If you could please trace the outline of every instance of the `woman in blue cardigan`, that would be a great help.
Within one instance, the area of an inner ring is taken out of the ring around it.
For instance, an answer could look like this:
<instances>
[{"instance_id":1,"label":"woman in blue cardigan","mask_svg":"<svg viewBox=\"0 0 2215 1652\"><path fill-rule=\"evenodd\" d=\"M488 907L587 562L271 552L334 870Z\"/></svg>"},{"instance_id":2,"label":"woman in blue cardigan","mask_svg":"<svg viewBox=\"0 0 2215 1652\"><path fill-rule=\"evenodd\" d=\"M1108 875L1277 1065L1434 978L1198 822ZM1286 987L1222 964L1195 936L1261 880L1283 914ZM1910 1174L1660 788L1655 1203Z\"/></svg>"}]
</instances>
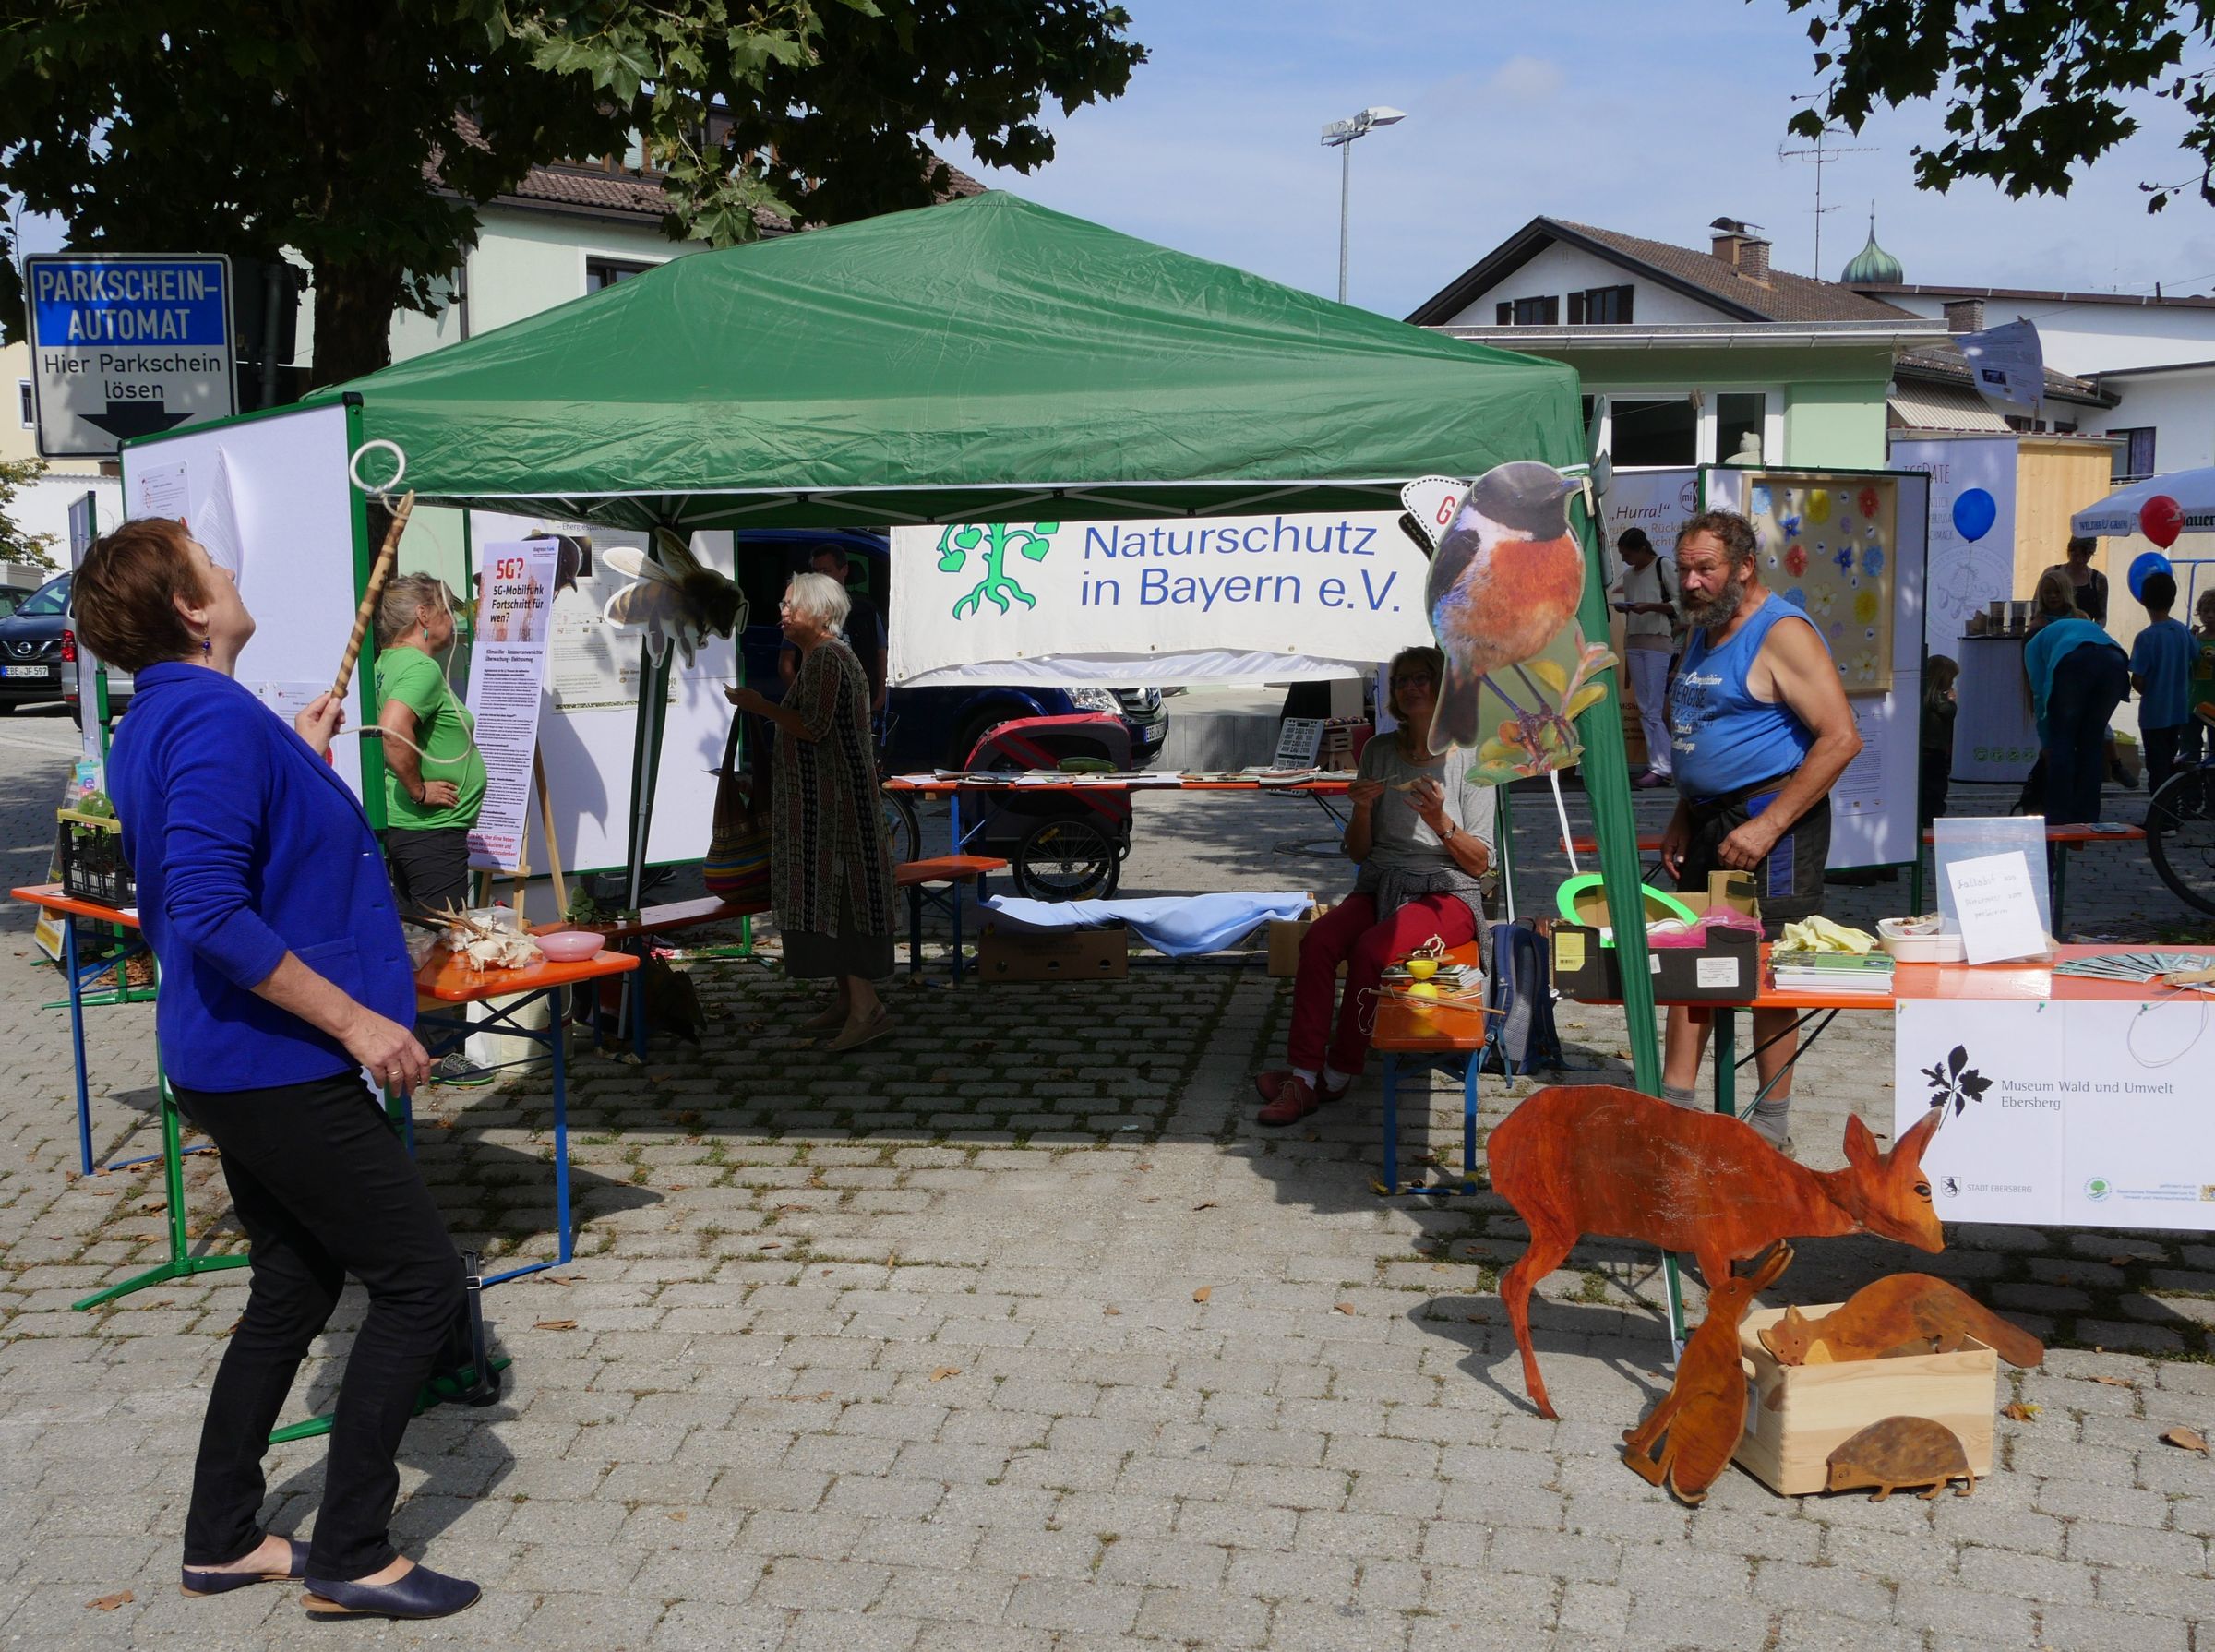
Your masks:
<instances>
[{"instance_id":1,"label":"woman in blue cardigan","mask_svg":"<svg viewBox=\"0 0 2215 1652\"><path fill-rule=\"evenodd\" d=\"M429 1060L412 1033L413 978L377 844L356 801L325 760L343 716L340 700L323 695L289 727L233 678L235 661L256 628L230 578L174 521L128 522L90 548L74 583L75 627L102 658L136 673L135 699L112 747L108 780L138 887L141 928L162 969L156 1020L164 1067L182 1111L216 1143L234 1209L251 1241L251 1292L212 1384L184 1537L184 1592L207 1596L258 1582L305 1579L312 1616L442 1617L474 1603L479 1587L399 1557L387 1532L399 1485L395 1454L418 1393L463 1308L461 1261L422 1178L362 1074L404 1095L425 1079ZM311 1342L328 1322L349 1273L370 1297L335 1404L323 1501L311 1545L260 1531L267 1438Z\"/></svg>"}]
</instances>

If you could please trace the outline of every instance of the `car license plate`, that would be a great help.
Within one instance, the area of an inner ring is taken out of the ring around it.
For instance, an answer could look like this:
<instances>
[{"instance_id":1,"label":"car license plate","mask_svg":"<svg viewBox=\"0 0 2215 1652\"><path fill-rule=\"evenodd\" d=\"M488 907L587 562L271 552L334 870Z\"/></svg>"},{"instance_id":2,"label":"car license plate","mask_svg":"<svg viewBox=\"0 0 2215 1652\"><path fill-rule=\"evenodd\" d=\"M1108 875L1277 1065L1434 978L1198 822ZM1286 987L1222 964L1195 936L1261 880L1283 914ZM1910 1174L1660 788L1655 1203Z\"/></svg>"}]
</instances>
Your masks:
<instances>
[{"instance_id":1,"label":"car license plate","mask_svg":"<svg viewBox=\"0 0 2215 1652\"><path fill-rule=\"evenodd\" d=\"M0 668L0 676L20 679L45 679L51 675L51 668L43 665L9 665Z\"/></svg>"}]
</instances>

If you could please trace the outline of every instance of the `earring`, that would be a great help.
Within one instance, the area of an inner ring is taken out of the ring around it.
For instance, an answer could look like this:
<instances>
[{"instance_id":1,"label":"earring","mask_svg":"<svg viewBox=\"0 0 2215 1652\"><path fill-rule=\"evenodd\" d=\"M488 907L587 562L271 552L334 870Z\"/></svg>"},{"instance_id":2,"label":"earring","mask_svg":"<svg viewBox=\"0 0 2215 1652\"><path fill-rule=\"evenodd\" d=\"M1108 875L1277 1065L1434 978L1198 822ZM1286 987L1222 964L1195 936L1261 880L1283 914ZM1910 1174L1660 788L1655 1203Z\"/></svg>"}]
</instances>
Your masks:
<instances>
[{"instance_id":1,"label":"earring","mask_svg":"<svg viewBox=\"0 0 2215 1652\"><path fill-rule=\"evenodd\" d=\"M201 640L201 645L204 657L211 653L211 633L204 634Z\"/></svg>"}]
</instances>

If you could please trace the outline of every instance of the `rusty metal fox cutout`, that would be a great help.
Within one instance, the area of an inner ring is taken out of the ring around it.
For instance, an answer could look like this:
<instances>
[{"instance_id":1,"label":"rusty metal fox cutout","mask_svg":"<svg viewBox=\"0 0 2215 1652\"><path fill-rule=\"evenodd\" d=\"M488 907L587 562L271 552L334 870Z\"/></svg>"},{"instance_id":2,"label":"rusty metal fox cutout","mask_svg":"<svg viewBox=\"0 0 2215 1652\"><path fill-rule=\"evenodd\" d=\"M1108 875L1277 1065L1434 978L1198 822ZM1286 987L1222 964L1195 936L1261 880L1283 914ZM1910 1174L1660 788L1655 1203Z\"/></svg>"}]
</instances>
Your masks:
<instances>
[{"instance_id":1,"label":"rusty metal fox cutout","mask_svg":"<svg viewBox=\"0 0 2215 1652\"><path fill-rule=\"evenodd\" d=\"M1858 1118L1849 1119L1844 1143L1849 1166L1838 1171L1814 1171L1774 1149L1744 1123L1725 1115L1682 1109L1630 1089L1608 1085L1549 1086L1526 1098L1491 1133L1487 1146L1491 1183L1530 1228L1530 1246L1502 1279L1501 1291L1521 1354L1527 1389L1540 1416L1555 1418L1530 1341L1527 1306L1534 1285L1561 1264L1579 1239L1590 1235L1641 1241L1695 1257L1711 1289L1730 1275L1731 1262L1752 1258L1780 1239L1871 1232L1936 1252L1944 1248L1944 1235L1919 1161L1942 1116L1935 1108L1901 1135L1890 1153L1879 1153L1873 1134Z\"/></svg>"}]
</instances>

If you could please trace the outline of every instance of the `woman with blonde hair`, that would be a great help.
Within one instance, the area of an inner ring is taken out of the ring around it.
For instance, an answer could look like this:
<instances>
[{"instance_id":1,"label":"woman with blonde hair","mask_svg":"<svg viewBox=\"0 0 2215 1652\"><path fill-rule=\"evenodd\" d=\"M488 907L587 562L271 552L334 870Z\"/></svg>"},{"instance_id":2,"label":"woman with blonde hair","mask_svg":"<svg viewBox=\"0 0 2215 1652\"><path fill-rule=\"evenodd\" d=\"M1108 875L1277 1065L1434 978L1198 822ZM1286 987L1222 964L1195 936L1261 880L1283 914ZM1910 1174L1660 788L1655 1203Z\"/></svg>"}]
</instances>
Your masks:
<instances>
[{"instance_id":1,"label":"woman with blonde hair","mask_svg":"<svg viewBox=\"0 0 2215 1652\"><path fill-rule=\"evenodd\" d=\"M1433 752L1429 738L1443 676L1443 655L1434 647L1402 650L1389 666L1387 705L1398 727L1365 746L1347 794L1352 811L1344 841L1345 854L1360 867L1350 894L1309 928L1301 942L1287 1045L1287 1068L1258 1073L1254 1083L1264 1102L1259 1122L1289 1125L1345 1094L1365 1065L1375 989L1383 970L1435 937L1453 947L1480 937L1485 916L1483 880L1493 867L1496 808L1492 788L1468 780L1474 755ZM1347 973L1333 1033L1334 998L1341 962Z\"/></svg>"},{"instance_id":2,"label":"woman with blonde hair","mask_svg":"<svg viewBox=\"0 0 2215 1652\"><path fill-rule=\"evenodd\" d=\"M427 914L469 905L469 831L475 824L486 787L486 767L473 742L473 724L437 656L453 645L456 632L452 595L442 580L424 572L395 577L385 588L377 614L376 689L385 766L385 851L395 892L403 910Z\"/></svg>"},{"instance_id":3,"label":"woman with blonde hair","mask_svg":"<svg viewBox=\"0 0 2215 1652\"><path fill-rule=\"evenodd\" d=\"M871 695L867 672L839 634L849 615L850 596L838 579L813 572L793 575L779 610L783 635L800 653L800 664L781 704L748 687L725 690L735 708L769 719L778 731L773 767L772 891L789 977L836 980L835 998L806 1028L832 1035L825 1047L837 1052L872 1042L892 1031L892 1021L873 985L892 974L894 923L893 870L883 826L869 718Z\"/></svg>"},{"instance_id":4,"label":"woman with blonde hair","mask_svg":"<svg viewBox=\"0 0 2215 1652\"><path fill-rule=\"evenodd\" d=\"M2055 567L2042 572L2034 589L2033 610L2027 633L2033 635L2049 624L2061 619L2086 619L2091 617L2078 606L2077 589L2065 569Z\"/></svg>"}]
</instances>

